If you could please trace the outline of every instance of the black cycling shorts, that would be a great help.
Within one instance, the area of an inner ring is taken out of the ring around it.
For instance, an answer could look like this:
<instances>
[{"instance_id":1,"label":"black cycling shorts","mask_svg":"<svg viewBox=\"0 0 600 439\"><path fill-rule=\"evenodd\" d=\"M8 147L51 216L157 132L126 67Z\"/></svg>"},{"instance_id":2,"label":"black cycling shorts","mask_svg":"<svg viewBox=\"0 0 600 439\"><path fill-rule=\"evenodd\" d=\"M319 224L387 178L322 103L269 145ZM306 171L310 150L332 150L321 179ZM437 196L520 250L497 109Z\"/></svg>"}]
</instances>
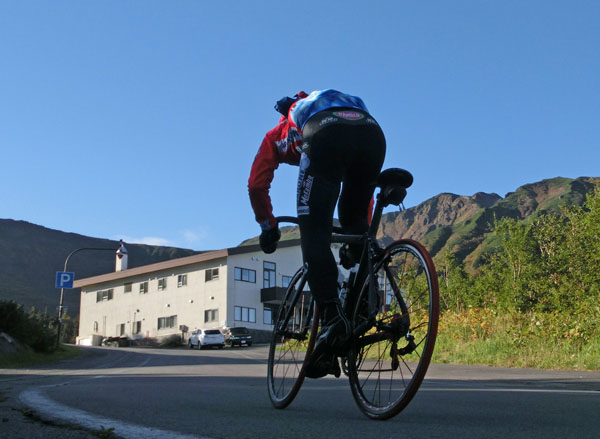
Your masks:
<instances>
[{"instance_id":1,"label":"black cycling shorts","mask_svg":"<svg viewBox=\"0 0 600 439\"><path fill-rule=\"evenodd\" d=\"M376 120L366 112L354 109L336 108L318 113L307 122L303 129L303 152L300 163L297 193L297 212L301 234L301 243L304 261L308 264L308 281L312 292L318 303L326 303L337 298L337 265L330 249L333 217L337 203L340 223L346 233L357 234L365 233L368 228L368 209L385 156L386 144L384 135Z\"/></svg>"}]
</instances>

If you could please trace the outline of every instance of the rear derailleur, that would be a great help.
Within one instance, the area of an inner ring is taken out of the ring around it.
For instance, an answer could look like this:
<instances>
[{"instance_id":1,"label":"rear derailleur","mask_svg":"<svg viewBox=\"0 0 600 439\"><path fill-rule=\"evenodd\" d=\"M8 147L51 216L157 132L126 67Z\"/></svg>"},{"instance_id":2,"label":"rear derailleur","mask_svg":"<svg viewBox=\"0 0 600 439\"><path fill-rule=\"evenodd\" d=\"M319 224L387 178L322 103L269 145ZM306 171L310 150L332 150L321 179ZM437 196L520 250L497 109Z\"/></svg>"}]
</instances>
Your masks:
<instances>
[{"instance_id":1,"label":"rear derailleur","mask_svg":"<svg viewBox=\"0 0 600 439\"><path fill-rule=\"evenodd\" d=\"M400 357L410 354L416 350L417 346L414 340L414 336L408 333L404 337L407 341L407 345L399 349L397 341L393 342L390 349L391 364L392 370L397 370L400 364Z\"/></svg>"}]
</instances>

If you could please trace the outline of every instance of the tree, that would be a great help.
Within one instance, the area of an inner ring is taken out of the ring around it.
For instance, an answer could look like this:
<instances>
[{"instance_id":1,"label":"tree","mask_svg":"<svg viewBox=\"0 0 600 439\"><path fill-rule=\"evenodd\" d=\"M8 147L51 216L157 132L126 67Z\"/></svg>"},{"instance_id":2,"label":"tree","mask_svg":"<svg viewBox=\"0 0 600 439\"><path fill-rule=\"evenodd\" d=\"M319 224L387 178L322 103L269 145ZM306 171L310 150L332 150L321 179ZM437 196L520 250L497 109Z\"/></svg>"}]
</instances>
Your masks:
<instances>
[{"instance_id":1,"label":"tree","mask_svg":"<svg viewBox=\"0 0 600 439\"><path fill-rule=\"evenodd\" d=\"M509 218L502 218L494 223L494 232L501 242L501 250L492 261L492 267L500 276L504 278L503 301L509 307L516 307L523 312L532 309L540 299L540 292L533 281L539 274L538 265L540 257L539 248L534 237L531 224ZM506 278L507 272L510 277Z\"/></svg>"},{"instance_id":2,"label":"tree","mask_svg":"<svg viewBox=\"0 0 600 439\"><path fill-rule=\"evenodd\" d=\"M440 285L441 289L440 293L444 309L451 309L455 311L459 311L464 310L469 304L473 305L476 300L472 295L473 291L472 286L472 280L465 269L464 263L459 262L456 256L453 252L448 251L444 255L442 262L441 282Z\"/></svg>"}]
</instances>

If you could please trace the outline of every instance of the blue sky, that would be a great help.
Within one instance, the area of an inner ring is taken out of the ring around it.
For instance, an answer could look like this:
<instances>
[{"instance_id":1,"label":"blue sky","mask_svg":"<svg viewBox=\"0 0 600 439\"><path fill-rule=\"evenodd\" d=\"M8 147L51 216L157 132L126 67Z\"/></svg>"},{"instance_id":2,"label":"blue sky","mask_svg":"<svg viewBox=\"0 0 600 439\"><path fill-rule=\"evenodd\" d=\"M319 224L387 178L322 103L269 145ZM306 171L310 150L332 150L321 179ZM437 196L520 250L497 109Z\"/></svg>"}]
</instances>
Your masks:
<instances>
[{"instance_id":1,"label":"blue sky","mask_svg":"<svg viewBox=\"0 0 600 439\"><path fill-rule=\"evenodd\" d=\"M0 3L0 218L23 220L51 228L91 236L200 249L227 248L259 233L247 197L247 177L262 136L278 122L273 103L285 94L331 88L361 96L384 130L389 147L384 167L405 167L416 177L405 204L412 207L444 191L468 196L480 191L505 194L521 185L553 177L600 176L600 3L593 1L452 1L409 2L391 1L228 1L6 1ZM294 214L297 169L283 164L276 173L272 194L276 215Z\"/></svg>"}]
</instances>

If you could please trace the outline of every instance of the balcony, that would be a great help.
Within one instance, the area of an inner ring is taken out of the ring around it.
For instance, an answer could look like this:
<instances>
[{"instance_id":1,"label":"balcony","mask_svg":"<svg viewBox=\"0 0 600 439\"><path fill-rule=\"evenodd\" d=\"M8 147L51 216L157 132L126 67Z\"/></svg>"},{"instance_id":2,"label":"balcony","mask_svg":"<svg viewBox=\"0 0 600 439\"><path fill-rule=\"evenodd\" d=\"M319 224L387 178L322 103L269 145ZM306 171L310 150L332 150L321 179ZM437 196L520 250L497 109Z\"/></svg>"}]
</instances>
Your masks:
<instances>
[{"instance_id":1,"label":"balcony","mask_svg":"<svg viewBox=\"0 0 600 439\"><path fill-rule=\"evenodd\" d=\"M263 304L274 305L280 305L285 295L287 288L281 287L270 287L268 288L263 288L260 290L261 296L261 301ZM304 292L304 296L303 300L307 302L310 298L310 291Z\"/></svg>"}]
</instances>

